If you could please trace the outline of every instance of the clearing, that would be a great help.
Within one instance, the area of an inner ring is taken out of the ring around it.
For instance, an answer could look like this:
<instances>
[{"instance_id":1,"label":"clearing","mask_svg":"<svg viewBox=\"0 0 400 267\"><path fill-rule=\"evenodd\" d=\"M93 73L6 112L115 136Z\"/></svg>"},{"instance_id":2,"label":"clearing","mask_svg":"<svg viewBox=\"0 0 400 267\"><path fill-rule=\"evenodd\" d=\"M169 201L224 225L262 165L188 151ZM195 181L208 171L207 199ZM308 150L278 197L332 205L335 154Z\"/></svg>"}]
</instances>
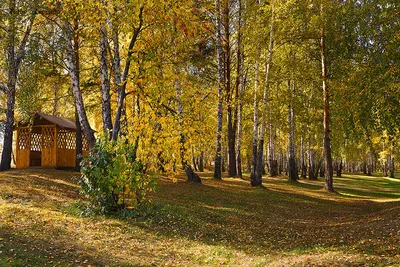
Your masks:
<instances>
[{"instance_id":1,"label":"clearing","mask_svg":"<svg viewBox=\"0 0 400 267\"><path fill-rule=\"evenodd\" d=\"M108 216L80 216L83 210L79 201L79 188L76 184L79 174L71 172L42 169L25 169L0 173L0 266L157 266L161 265L176 266L211 266L215 265L248 266L400 266L400 179L346 175L342 178L335 178L335 187L338 193L329 194L323 190L323 181L302 180L297 183L287 183L286 177L264 178L265 188L251 188L248 181L237 179L212 180L211 173L200 174L203 178L203 186L178 179L176 183L160 177L160 189L153 194L151 207L137 213L127 212L118 217Z\"/></svg>"}]
</instances>

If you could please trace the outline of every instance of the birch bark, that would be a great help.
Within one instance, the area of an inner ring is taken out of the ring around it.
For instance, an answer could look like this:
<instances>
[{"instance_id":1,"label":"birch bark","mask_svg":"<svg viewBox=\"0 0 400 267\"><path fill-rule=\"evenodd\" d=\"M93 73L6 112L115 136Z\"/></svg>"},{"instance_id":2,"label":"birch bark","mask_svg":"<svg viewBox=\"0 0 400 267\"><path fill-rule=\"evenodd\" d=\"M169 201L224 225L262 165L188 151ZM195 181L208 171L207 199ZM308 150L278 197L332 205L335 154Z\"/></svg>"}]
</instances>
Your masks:
<instances>
[{"instance_id":1,"label":"birch bark","mask_svg":"<svg viewBox=\"0 0 400 267\"><path fill-rule=\"evenodd\" d=\"M8 16L9 16L7 28L7 54L6 59L8 71L7 74L7 85L6 89L7 101L7 105L5 125L3 147L0 170L7 170L11 168L13 135L14 116L16 85L21 63L25 55L25 48L28 42L36 16L36 10L33 10L31 14L25 31L18 47L17 43L18 39L17 19L18 12L22 12L17 7L16 0L9 0L8 7Z\"/></svg>"},{"instance_id":2,"label":"birch bark","mask_svg":"<svg viewBox=\"0 0 400 267\"><path fill-rule=\"evenodd\" d=\"M110 85L109 74L108 70L109 66L107 49L108 41L108 35L107 30L105 26L101 26L100 31L100 66L101 86L102 108L102 113L103 131L108 132L112 130L111 110L110 91Z\"/></svg>"},{"instance_id":3,"label":"birch bark","mask_svg":"<svg viewBox=\"0 0 400 267\"><path fill-rule=\"evenodd\" d=\"M116 141L120 133L121 119L123 114L123 110L125 105L126 91L126 86L129 73L133 53L133 49L138 39L139 34L142 30L143 24L143 14L144 6L141 6L139 12L139 23L138 27L134 28L132 36L129 44L127 56L125 65L124 70L122 74L120 83L117 83L118 98L117 109L112 130L112 140ZM119 61L115 63L115 69L118 70L118 65L120 65ZM116 77L120 74L116 72ZM113 49L117 49L116 45ZM118 54L119 56L119 51Z\"/></svg>"},{"instance_id":4,"label":"birch bark","mask_svg":"<svg viewBox=\"0 0 400 267\"><path fill-rule=\"evenodd\" d=\"M274 42L274 14L272 10L272 12L270 27L269 44L268 48L268 52L266 64L265 77L265 82L263 92L263 98L261 118L261 125L259 141L258 150L257 162L257 166L256 173L257 179L261 180L262 178L263 165L264 159L263 160L264 150L264 142L265 132L267 121L266 115L267 111L268 92L269 86L269 78L270 70L272 66L272 61Z\"/></svg>"},{"instance_id":5,"label":"birch bark","mask_svg":"<svg viewBox=\"0 0 400 267\"><path fill-rule=\"evenodd\" d=\"M236 173L237 177L242 178L242 172L241 151L242 126L243 103L243 99L245 90L244 67L244 46L242 42L242 34L243 36L242 27L243 23L242 10L242 0L239 0L238 15L239 17L238 22L237 53L237 78L236 82L237 100L237 123L236 158Z\"/></svg>"},{"instance_id":6,"label":"birch bark","mask_svg":"<svg viewBox=\"0 0 400 267\"><path fill-rule=\"evenodd\" d=\"M222 112L223 104L223 90L224 78L223 74L224 70L223 63L222 38L221 29L222 25L221 20L221 7L220 0L216 0L216 43L217 49L218 71L218 99L217 122L216 145L216 151L214 165L214 178L218 180L222 180L222 154L221 156L222 150L221 140L222 130L222 124L223 110Z\"/></svg>"},{"instance_id":7,"label":"birch bark","mask_svg":"<svg viewBox=\"0 0 400 267\"><path fill-rule=\"evenodd\" d=\"M70 77L77 112L81 128L83 133L87 140L90 147L94 146L96 140L95 139L94 132L91 128L87 116L80 88L79 69L79 44L78 39L75 33L75 31L77 24L75 21L75 27L71 27L73 26L66 22L63 26L63 32L64 38L66 45L66 53L65 58L66 64Z\"/></svg>"},{"instance_id":8,"label":"birch bark","mask_svg":"<svg viewBox=\"0 0 400 267\"><path fill-rule=\"evenodd\" d=\"M292 102L292 97L295 86L293 81L293 85L292 86L289 79L287 82L288 91L289 95L288 112L289 135L288 154L288 175L289 181L297 181L298 179L298 172L296 164L296 158L295 137L295 117L294 108Z\"/></svg>"},{"instance_id":9,"label":"birch bark","mask_svg":"<svg viewBox=\"0 0 400 267\"><path fill-rule=\"evenodd\" d=\"M333 169L331 152L330 135L330 100L329 91L327 85L327 76L328 78L326 64L325 30L325 26L323 24L322 26L320 42L321 65L322 79L322 84L324 103L324 123L323 121L324 129L324 146L325 168L325 189L330 192L334 192L333 181ZM324 1L322 1L321 6L321 16L325 15Z\"/></svg>"},{"instance_id":10,"label":"birch bark","mask_svg":"<svg viewBox=\"0 0 400 267\"><path fill-rule=\"evenodd\" d=\"M252 156L251 173L250 178L252 186L259 186L263 183L259 176L257 176L257 172L258 142L259 117L258 116L258 101L259 79L259 63L261 51L261 47L258 41L257 48L257 53L255 65L255 74L254 95L253 106L254 110L253 117L253 129L252 152Z\"/></svg>"}]
</instances>

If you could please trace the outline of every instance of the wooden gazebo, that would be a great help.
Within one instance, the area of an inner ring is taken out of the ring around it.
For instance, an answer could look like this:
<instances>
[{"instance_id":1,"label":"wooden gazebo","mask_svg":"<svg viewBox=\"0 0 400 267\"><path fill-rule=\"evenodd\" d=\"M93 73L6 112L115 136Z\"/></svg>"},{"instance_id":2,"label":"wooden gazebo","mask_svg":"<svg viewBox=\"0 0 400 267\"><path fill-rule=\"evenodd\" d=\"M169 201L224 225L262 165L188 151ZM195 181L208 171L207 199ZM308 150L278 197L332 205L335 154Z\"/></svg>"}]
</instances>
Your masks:
<instances>
[{"instance_id":1,"label":"wooden gazebo","mask_svg":"<svg viewBox=\"0 0 400 267\"><path fill-rule=\"evenodd\" d=\"M73 120L40 113L36 113L31 124L27 124L19 123L16 128L16 168L26 168L32 166L37 166L63 168L74 167L76 162L76 124ZM83 154L87 156L88 146L85 137L82 141L83 149Z\"/></svg>"}]
</instances>

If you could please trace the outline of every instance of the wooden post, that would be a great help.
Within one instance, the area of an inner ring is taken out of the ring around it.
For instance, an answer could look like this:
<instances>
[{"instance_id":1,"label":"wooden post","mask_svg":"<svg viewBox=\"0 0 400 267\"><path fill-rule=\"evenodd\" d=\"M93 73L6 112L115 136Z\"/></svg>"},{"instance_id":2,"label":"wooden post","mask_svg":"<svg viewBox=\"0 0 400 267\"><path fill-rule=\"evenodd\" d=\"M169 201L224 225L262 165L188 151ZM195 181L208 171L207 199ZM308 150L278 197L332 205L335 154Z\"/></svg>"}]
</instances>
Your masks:
<instances>
[{"instance_id":1,"label":"wooden post","mask_svg":"<svg viewBox=\"0 0 400 267\"><path fill-rule=\"evenodd\" d=\"M32 130L31 128L27 128L29 129L28 132L27 142L26 146L27 152L26 151L27 158L26 160L27 166L24 166L24 168L29 167L31 164L31 157L30 153L31 147L31 138Z\"/></svg>"},{"instance_id":2,"label":"wooden post","mask_svg":"<svg viewBox=\"0 0 400 267\"><path fill-rule=\"evenodd\" d=\"M55 124L54 129L54 139L53 150L52 155L53 153L52 158L53 166L56 167L57 167L57 127Z\"/></svg>"},{"instance_id":3,"label":"wooden post","mask_svg":"<svg viewBox=\"0 0 400 267\"><path fill-rule=\"evenodd\" d=\"M16 133L16 168L20 168L19 157L20 157L19 154L20 154L19 151L19 128L17 128Z\"/></svg>"}]
</instances>

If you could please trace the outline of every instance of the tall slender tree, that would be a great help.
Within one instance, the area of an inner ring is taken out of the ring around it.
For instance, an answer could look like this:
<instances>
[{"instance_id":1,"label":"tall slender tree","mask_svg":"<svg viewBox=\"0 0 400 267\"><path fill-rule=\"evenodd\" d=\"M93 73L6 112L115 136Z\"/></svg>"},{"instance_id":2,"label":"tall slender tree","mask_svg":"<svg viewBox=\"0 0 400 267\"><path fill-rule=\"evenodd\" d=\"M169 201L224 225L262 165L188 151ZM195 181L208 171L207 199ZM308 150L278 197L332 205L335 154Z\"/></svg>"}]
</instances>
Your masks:
<instances>
[{"instance_id":1,"label":"tall slender tree","mask_svg":"<svg viewBox=\"0 0 400 267\"><path fill-rule=\"evenodd\" d=\"M260 68L259 66L261 51L261 46L259 41L257 47L257 52L255 66L254 89L254 93L253 106L254 109L253 114L253 129L252 152L252 158L251 171L250 180L252 186L261 186L262 182L261 176L257 176L258 150L259 127L258 104L259 77Z\"/></svg>"},{"instance_id":2,"label":"tall slender tree","mask_svg":"<svg viewBox=\"0 0 400 267\"><path fill-rule=\"evenodd\" d=\"M73 22L64 21L62 26L62 30L66 49L65 60L68 71L69 72L72 86L72 89L75 100L76 109L78 116L81 128L84 135L87 140L90 147L93 147L96 141L93 130L90 125L84 103L82 93L80 87L79 46L79 37L78 33L79 23L78 18L75 18Z\"/></svg>"},{"instance_id":3,"label":"tall slender tree","mask_svg":"<svg viewBox=\"0 0 400 267\"><path fill-rule=\"evenodd\" d=\"M295 82L288 79L287 84L289 98L288 105L288 125L289 131L288 135L289 139L288 144L288 177L289 181L297 181L298 179L298 172L296 160L296 156L295 135L295 113L293 101L293 97L295 88Z\"/></svg>"},{"instance_id":4,"label":"tall slender tree","mask_svg":"<svg viewBox=\"0 0 400 267\"><path fill-rule=\"evenodd\" d=\"M221 5L220 0L216 0L215 4L216 8L215 12L216 22L216 37L215 39L217 50L218 76L217 75L218 96L217 119L216 147L216 151L214 163L214 178L220 180L222 179L222 146L221 142L222 132L223 107L223 96L224 74L223 56L222 39L222 34L221 27L222 29L221 14Z\"/></svg>"},{"instance_id":5,"label":"tall slender tree","mask_svg":"<svg viewBox=\"0 0 400 267\"><path fill-rule=\"evenodd\" d=\"M325 177L325 189L330 192L334 192L333 181L333 170L331 150L330 135L330 99L329 90L327 84L328 75L327 72L326 46L325 23L326 23L325 16L325 0L321 1L321 16L323 19L321 30L320 45L321 64L322 80L322 85L324 104L324 118L323 122L324 128L324 151Z\"/></svg>"},{"instance_id":6,"label":"tall slender tree","mask_svg":"<svg viewBox=\"0 0 400 267\"><path fill-rule=\"evenodd\" d=\"M230 39L231 34L230 11L230 0L223 0L224 36L223 42L224 64L224 74L225 78L224 89L226 97L227 109L227 137L228 159L228 174L230 177L234 177L237 175L235 154L235 139L236 135L235 126L234 109L233 92L231 83L231 43ZM237 93L235 96L238 97Z\"/></svg>"},{"instance_id":7,"label":"tall slender tree","mask_svg":"<svg viewBox=\"0 0 400 267\"><path fill-rule=\"evenodd\" d=\"M112 131L113 126L112 122L111 113L110 85L109 72L108 49L108 32L105 24L100 25L100 40L99 44L100 50L100 66L101 88L102 109L102 113L103 131L108 132ZM104 1L102 1L102 5L104 5L105 20L109 21L107 14L108 13Z\"/></svg>"},{"instance_id":8,"label":"tall slender tree","mask_svg":"<svg viewBox=\"0 0 400 267\"><path fill-rule=\"evenodd\" d=\"M11 160L13 137L14 116L16 89L17 82L21 64L25 56L26 49L37 13L38 4L35 0L31 4L24 5L18 1L14 0L9 0L7 7L8 10L6 18L7 22L5 27L5 35L7 39L5 48L6 52L7 82L3 89L7 96L7 105L3 147L0 170L8 170L11 166ZM27 21L25 30L19 21ZM19 35L22 29L22 36ZM19 44L17 40L21 40Z\"/></svg>"},{"instance_id":9,"label":"tall slender tree","mask_svg":"<svg viewBox=\"0 0 400 267\"><path fill-rule=\"evenodd\" d=\"M257 167L256 174L258 178L256 179L262 180L262 174L264 166L264 141L266 129L267 121L267 103L268 99L269 81L270 70L272 66L272 61L274 42L274 13L272 9L271 13L269 32L269 42L266 62L265 67L265 80L263 92L262 112L261 115L261 125L259 141L258 150L257 163Z\"/></svg>"},{"instance_id":10,"label":"tall slender tree","mask_svg":"<svg viewBox=\"0 0 400 267\"><path fill-rule=\"evenodd\" d=\"M238 19L237 42L237 69L236 86L237 102L236 106L237 112L236 122L237 128L236 151L236 175L242 179L242 172L241 149L242 130L243 124L243 101L245 90L245 83L246 83L244 75L244 55L243 32L243 26L244 20L242 14L243 14L242 9L243 9L242 0L238 0Z\"/></svg>"}]
</instances>

